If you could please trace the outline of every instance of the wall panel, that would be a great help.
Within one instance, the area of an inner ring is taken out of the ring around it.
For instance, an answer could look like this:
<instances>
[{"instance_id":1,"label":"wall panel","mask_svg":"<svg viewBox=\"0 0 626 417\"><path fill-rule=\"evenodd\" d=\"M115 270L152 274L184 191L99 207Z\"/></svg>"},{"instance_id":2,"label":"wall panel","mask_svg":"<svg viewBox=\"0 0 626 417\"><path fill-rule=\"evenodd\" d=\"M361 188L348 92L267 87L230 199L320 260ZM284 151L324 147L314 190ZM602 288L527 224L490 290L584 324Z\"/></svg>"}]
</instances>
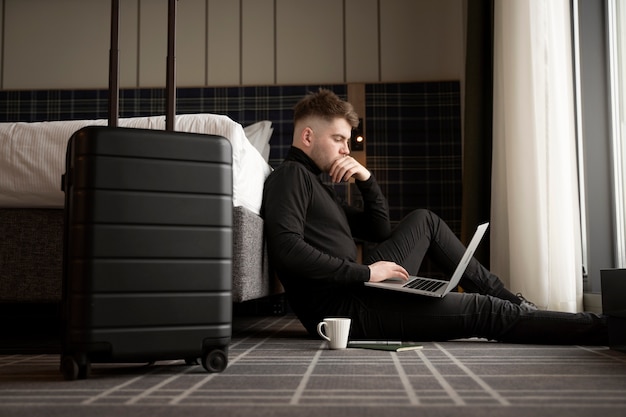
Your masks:
<instances>
[{"instance_id":1,"label":"wall panel","mask_svg":"<svg viewBox=\"0 0 626 417\"><path fill-rule=\"evenodd\" d=\"M425 80L454 80L464 78L464 68L463 3L458 0L385 0L380 2L381 40L381 78L385 81Z\"/></svg>"},{"instance_id":2,"label":"wall panel","mask_svg":"<svg viewBox=\"0 0 626 417\"><path fill-rule=\"evenodd\" d=\"M208 25L208 61L207 65L208 75L208 85L216 86L223 85L238 85L241 79L240 75L241 71L240 58L240 2L229 0L209 0Z\"/></svg>"},{"instance_id":3,"label":"wall panel","mask_svg":"<svg viewBox=\"0 0 626 417\"><path fill-rule=\"evenodd\" d=\"M5 0L0 0L0 88L1 90L4 86L3 68L4 64L4 15L3 13Z\"/></svg>"},{"instance_id":4,"label":"wall panel","mask_svg":"<svg viewBox=\"0 0 626 417\"><path fill-rule=\"evenodd\" d=\"M204 85L206 80L206 73L205 69L207 48L206 47L207 42L206 31L207 25L206 20L207 0L186 0L178 2L177 25L177 43L176 47L177 73L177 85L181 87L188 86L197 86Z\"/></svg>"},{"instance_id":5,"label":"wall panel","mask_svg":"<svg viewBox=\"0 0 626 417\"><path fill-rule=\"evenodd\" d=\"M320 0L313 2L309 0L276 0L277 14L276 30L277 34L277 84L288 84L312 82L321 83L331 83L344 82L344 59L343 2L339 0Z\"/></svg>"},{"instance_id":6,"label":"wall panel","mask_svg":"<svg viewBox=\"0 0 626 417\"><path fill-rule=\"evenodd\" d=\"M107 85L110 16L110 3L99 0L85 0L81 1L69 0L42 1L6 0L5 37L3 87L9 89L44 88L52 86L62 88L79 88Z\"/></svg>"},{"instance_id":7,"label":"wall panel","mask_svg":"<svg viewBox=\"0 0 626 417\"><path fill-rule=\"evenodd\" d=\"M120 78L119 79L120 87L125 88L133 88L138 86L138 42L139 0L125 0L120 2L119 41ZM107 36L110 36L110 22L107 31ZM110 39L109 39L107 48L110 48ZM108 79L106 84L108 87ZM106 66L108 67L108 60Z\"/></svg>"},{"instance_id":8,"label":"wall panel","mask_svg":"<svg viewBox=\"0 0 626 417\"><path fill-rule=\"evenodd\" d=\"M380 56L378 40L379 36L378 23L378 0L345 0L346 8L346 21L345 25L346 43L345 61L346 69L346 81L350 83L372 82L376 82L380 80L379 68L379 60Z\"/></svg>"},{"instance_id":9,"label":"wall panel","mask_svg":"<svg viewBox=\"0 0 626 417\"><path fill-rule=\"evenodd\" d=\"M166 0L139 0L139 44L138 83L140 87L164 87L166 74L167 32L167 17L168 13Z\"/></svg>"},{"instance_id":10,"label":"wall panel","mask_svg":"<svg viewBox=\"0 0 626 417\"><path fill-rule=\"evenodd\" d=\"M275 14L274 7L274 0L243 0L242 5L242 84L247 85L266 85L275 83L275 48L274 39L275 31L274 18Z\"/></svg>"}]
</instances>

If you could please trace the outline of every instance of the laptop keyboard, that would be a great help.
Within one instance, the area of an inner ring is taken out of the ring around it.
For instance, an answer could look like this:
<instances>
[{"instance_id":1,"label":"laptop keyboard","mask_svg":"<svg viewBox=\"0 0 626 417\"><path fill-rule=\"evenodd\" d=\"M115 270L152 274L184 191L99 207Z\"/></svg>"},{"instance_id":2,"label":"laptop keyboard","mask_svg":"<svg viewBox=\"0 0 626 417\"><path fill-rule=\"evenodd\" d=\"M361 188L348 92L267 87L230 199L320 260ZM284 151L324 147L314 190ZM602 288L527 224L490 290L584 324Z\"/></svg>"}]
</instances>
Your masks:
<instances>
[{"instance_id":1,"label":"laptop keyboard","mask_svg":"<svg viewBox=\"0 0 626 417\"><path fill-rule=\"evenodd\" d=\"M416 279L404 285L405 288L409 288L427 291L433 292L436 291L443 286L448 284L446 281L440 281L428 279Z\"/></svg>"}]
</instances>

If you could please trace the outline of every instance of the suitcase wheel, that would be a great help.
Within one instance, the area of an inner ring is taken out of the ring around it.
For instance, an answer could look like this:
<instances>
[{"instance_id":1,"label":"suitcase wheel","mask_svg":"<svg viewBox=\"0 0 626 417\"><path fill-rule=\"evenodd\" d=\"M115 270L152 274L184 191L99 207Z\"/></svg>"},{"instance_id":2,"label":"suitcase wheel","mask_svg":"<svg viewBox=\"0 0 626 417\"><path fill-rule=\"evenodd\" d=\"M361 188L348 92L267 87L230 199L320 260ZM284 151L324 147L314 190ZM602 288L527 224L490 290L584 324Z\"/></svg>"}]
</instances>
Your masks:
<instances>
[{"instance_id":1,"label":"suitcase wheel","mask_svg":"<svg viewBox=\"0 0 626 417\"><path fill-rule=\"evenodd\" d=\"M80 362L76 360L76 358L70 355L64 355L61 360L61 364L60 368L61 372L66 380L86 379L89 377L91 370L91 364L88 360L84 358Z\"/></svg>"},{"instance_id":2,"label":"suitcase wheel","mask_svg":"<svg viewBox=\"0 0 626 417\"><path fill-rule=\"evenodd\" d=\"M226 368L227 364L227 356L225 351L221 349L215 349L203 354L202 359L202 364L205 369L209 372L222 372Z\"/></svg>"}]
</instances>

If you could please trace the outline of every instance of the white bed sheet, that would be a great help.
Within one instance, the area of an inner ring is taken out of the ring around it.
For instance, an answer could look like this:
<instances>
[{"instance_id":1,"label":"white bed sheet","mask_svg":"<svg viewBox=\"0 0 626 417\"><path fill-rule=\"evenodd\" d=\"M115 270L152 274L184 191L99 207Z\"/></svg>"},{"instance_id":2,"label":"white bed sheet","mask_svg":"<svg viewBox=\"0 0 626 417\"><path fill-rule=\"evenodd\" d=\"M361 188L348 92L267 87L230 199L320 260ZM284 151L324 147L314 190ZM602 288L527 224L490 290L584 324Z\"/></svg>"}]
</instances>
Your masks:
<instances>
[{"instance_id":1,"label":"white bed sheet","mask_svg":"<svg viewBox=\"0 0 626 417\"><path fill-rule=\"evenodd\" d=\"M65 159L67 143L72 134L83 127L93 125L107 125L107 119L92 120L42 122L30 123L0 123L0 207L59 208L64 207L64 194L61 189L61 177L65 170ZM222 135L231 141L233 152L233 205L245 207L254 213L259 214L262 198L263 184L272 169L246 137L242 126L225 115L206 114L176 115L176 131ZM165 126L165 116L119 119L119 126L163 130Z\"/></svg>"}]
</instances>

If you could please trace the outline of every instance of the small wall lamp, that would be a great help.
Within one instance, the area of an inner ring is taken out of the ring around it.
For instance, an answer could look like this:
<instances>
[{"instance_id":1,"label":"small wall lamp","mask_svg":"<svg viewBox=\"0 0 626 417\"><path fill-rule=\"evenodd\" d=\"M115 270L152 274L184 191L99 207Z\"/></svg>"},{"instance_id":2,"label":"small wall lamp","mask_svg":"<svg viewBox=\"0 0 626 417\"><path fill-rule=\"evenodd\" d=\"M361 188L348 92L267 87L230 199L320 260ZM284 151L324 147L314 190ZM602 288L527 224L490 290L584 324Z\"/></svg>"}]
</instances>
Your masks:
<instances>
[{"instance_id":1,"label":"small wall lamp","mask_svg":"<svg viewBox=\"0 0 626 417\"><path fill-rule=\"evenodd\" d=\"M352 131L352 135L350 141L350 147L351 151L364 151L365 141L363 123L363 119L359 117L359 125Z\"/></svg>"}]
</instances>

